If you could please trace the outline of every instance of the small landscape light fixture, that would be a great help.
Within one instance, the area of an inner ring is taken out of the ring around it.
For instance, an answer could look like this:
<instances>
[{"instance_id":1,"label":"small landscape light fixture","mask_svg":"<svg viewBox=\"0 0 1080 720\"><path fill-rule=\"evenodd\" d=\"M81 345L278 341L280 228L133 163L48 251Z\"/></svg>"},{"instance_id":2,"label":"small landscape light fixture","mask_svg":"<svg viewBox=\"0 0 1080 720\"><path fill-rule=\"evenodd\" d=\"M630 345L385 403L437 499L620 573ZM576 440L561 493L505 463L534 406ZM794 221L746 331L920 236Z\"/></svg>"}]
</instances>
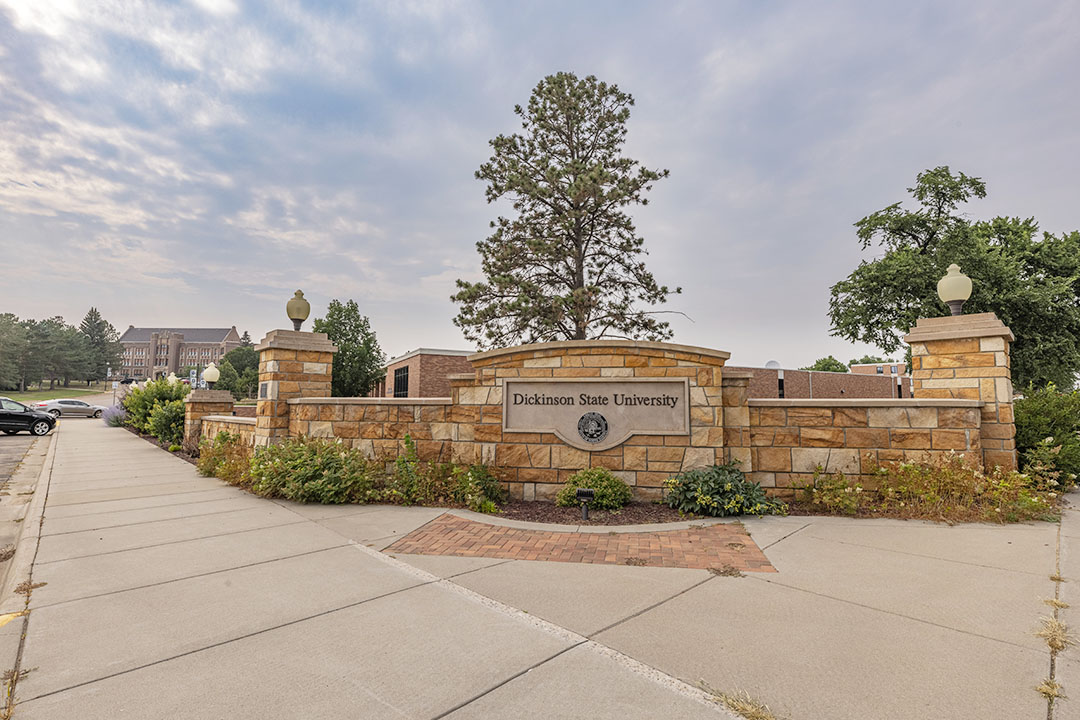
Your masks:
<instances>
[{"instance_id":1,"label":"small landscape light fixture","mask_svg":"<svg viewBox=\"0 0 1080 720\"><path fill-rule=\"evenodd\" d=\"M174 385L179 381L175 373L176 372L170 372L167 378L167 382L171 385Z\"/></svg>"},{"instance_id":2,"label":"small landscape light fixture","mask_svg":"<svg viewBox=\"0 0 1080 720\"><path fill-rule=\"evenodd\" d=\"M207 383L208 388L212 390L215 384L218 380L220 376L220 371L212 361L203 372L203 377Z\"/></svg>"},{"instance_id":3,"label":"small landscape light fixture","mask_svg":"<svg viewBox=\"0 0 1080 720\"><path fill-rule=\"evenodd\" d=\"M308 318L310 311L310 304L304 297L302 290L297 290L294 295L287 303L286 309L288 317L292 320L295 331L299 331L303 322Z\"/></svg>"},{"instance_id":4,"label":"small landscape light fixture","mask_svg":"<svg viewBox=\"0 0 1080 720\"><path fill-rule=\"evenodd\" d=\"M581 503L582 515L582 520L588 520L588 504L593 501L595 496L595 490L587 488L578 488L576 491L576 499Z\"/></svg>"},{"instance_id":5,"label":"small landscape light fixture","mask_svg":"<svg viewBox=\"0 0 1080 720\"><path fill-rule=\"evenodd\" d=\"M961 316L963 304L970 298L972 290L972 282L970 278L962 274L958 265L954 263L948 267L947 274L938 281L937 288L940 299L949 306L952 316Z\"/></svg>"}]
</instances>

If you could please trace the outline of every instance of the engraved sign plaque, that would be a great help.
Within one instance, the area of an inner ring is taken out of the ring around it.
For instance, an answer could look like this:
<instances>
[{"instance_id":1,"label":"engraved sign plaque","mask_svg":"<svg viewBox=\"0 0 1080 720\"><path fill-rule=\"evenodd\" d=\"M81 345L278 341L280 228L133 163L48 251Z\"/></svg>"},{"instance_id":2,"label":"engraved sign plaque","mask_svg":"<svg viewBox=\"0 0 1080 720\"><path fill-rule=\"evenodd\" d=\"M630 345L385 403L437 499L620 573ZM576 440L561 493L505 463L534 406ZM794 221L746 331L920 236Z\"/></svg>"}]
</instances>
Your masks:
<instances>
[{"instance_id":1,"label":"engraved sign plaque","mask_svg":"<svg viewBox=\"0 0 1080 720\"><path fill-rule=\"evenodd\" d=\"M689 384L686 378L587 378L570 380L524 379L509 378L504 381L503 404L503 432L531 432L552 433L571 446L585 450L600 451L617 446L633 435L689 435Z\"/></svg>"}]
</instances>

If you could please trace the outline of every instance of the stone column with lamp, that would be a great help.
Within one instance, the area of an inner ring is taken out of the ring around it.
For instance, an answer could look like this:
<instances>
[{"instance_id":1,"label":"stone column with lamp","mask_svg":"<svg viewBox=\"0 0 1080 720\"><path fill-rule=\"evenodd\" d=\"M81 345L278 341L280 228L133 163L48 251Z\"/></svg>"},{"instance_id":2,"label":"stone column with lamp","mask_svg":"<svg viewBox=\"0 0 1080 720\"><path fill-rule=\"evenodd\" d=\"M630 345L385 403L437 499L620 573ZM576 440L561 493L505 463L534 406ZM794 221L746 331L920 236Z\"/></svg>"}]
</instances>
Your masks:
<instances>
[{"instance_id":1,"label":"stone column with lamp","mask_svg":"<svg viewBox=\"0 0 1080 720\"><path fill-rule=\"evenodd\" d=\"M971 282L954 263L938 284L939 297L951 310L951 317L921 318L905 338L912 348L913 398L955 398L981 401L981 424L978 441L970 445L981 449L984 468L998 466L1014 470L1017 466L1009 347L1015 339L1012 332L992 313L962 315L962 308L972 291ZM941 439L942 446L947 445L944 433L975 432L956 428L940 427L933 430Z\"/></svg>"},{"instance_id":2,"label":"stone column with lamp","mask_svg":"<svg viewBox=\"0 0 1080 720\"><path fill-rule=\"evenodd\" d=\"M231 415L234 407L234 399L231 392L224 390L214 390L213 387L220 376L220 371L211 363L202 374L210 389L193 388L185 398L184 446L190 450L198 447L201 431L201 419L209 415ZM168 381L171 385L179 381L174 372L170 373Z\"/></svg>"},{"instance_id":3,"label":"stone column with lamp","mask_svg":"<svg viewBox=\"0 0 1080 720\"><path fill-rule=\"evenodd\" d=\"M262 447L277 443L287 437L289 432L289 413L288 400L303 397L329 397L331 393L332 365L337 348L329 340L325 333L304 332L299 329L310 313L310 305L299 289L287 304L287 312L295 330L271 330L255 348L259 353L259 385L256 415L255 446Z\"/></svg>"}]
</instances>

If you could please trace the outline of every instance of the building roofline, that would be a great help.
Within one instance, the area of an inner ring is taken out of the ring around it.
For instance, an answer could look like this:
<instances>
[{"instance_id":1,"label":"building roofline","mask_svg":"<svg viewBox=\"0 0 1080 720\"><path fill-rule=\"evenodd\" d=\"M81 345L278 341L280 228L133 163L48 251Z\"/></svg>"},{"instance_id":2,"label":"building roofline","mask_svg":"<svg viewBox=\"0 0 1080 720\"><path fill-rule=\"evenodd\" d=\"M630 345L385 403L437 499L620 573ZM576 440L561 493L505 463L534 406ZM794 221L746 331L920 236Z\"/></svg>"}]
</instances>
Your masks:
<instances>
[{"instance_id":1,"label":"building roofline","mask_svg":"<svg viewBox=\"0 0 1080 720\"><path fill-rule=\"evenodd\" d=\"M472 355L476 351L468 350L459 350L428 348L418 348L399 356L388 359L383 366L384 369L393 364L421 355L436 355L466 357Z\"/></svg>"}]
</instances>

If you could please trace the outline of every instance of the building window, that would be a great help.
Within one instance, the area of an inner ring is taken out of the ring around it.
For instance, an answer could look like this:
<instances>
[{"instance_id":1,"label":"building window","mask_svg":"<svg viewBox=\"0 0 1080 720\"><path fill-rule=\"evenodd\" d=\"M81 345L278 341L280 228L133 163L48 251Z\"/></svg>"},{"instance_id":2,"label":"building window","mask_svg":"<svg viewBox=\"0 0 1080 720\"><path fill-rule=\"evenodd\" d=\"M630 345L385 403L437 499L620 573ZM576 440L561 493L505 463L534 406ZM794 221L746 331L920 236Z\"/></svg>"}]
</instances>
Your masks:
<instances>
[{"instance_id":1,"label":"building window","mask_svg":"<svg viewBox=\"0 0 1080 720\"><path fill-rule=\"evenodd\" d=\"M408 386L409 382L408 373L408 367L403 367L394 370L394 397L408 397Z\"/></svg>"},{"instance_id":2,"label":"building window","mask_svg":"<svg viewBox=\"0 0 1080 720\"><path fill-rule=\"evenodd\" d=\"M877 366L876 369L876 373L879 374L883 374L883 366Z\"/></svg>"},{"instance_id":3,"label":"building window","mask_svg":"<svg viewBox=\"0 0 1080 720\"><path fill-rule=\"evenodd\" d=\"M898 366L894 365L889 367L892 374L894 374L894 375L898 373Z\"/></svg>"}]
</instances>

